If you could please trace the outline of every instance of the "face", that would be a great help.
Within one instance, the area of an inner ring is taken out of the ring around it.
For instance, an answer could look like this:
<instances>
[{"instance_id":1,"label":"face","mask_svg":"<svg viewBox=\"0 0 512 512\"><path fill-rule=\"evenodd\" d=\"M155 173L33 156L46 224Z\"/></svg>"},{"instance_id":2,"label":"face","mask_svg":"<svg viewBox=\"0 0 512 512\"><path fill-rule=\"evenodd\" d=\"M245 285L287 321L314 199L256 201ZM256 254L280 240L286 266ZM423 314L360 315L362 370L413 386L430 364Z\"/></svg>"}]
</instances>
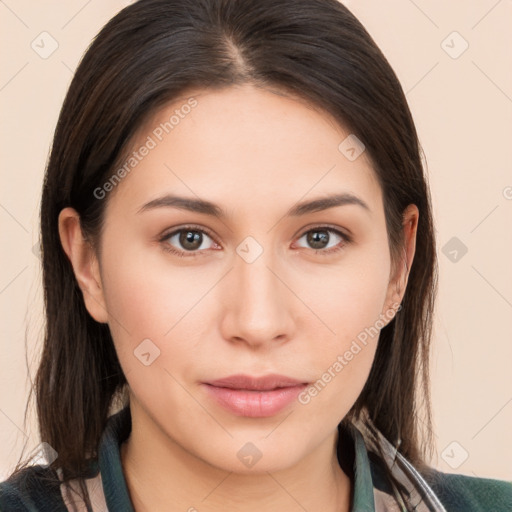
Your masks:
<instances>
[{"instance_id":1,"label":"face","mask_svg":"<svg viewBox=\"0 0 512 512\"><path fill-rule=\"evenodd\" d=\"M88 311L99 322L108 322L130 390L132 409L152 423L166 440L214 466L237 472L249 471L240 457L256 448L262 455L254 470L273 471L293 465L333 439L338 424L354 404L367 379L377 346L378 330L392 319L396 284L390 280L391 265L381 190L364 151L358 158L338 147L350 134L322 112L297 99L244 85L218 91L199 90L164 108L142 128L131 149L136 151L115 183L107 184L95 193L107 202L100 257L92 268L91 282L84 272L81 282ZM273 391L226 391L205 383L239 374L257 377L278 374L306 384ZM345 193L345 199L311 208L303 205Z\"/></svg>"}]
</instances>

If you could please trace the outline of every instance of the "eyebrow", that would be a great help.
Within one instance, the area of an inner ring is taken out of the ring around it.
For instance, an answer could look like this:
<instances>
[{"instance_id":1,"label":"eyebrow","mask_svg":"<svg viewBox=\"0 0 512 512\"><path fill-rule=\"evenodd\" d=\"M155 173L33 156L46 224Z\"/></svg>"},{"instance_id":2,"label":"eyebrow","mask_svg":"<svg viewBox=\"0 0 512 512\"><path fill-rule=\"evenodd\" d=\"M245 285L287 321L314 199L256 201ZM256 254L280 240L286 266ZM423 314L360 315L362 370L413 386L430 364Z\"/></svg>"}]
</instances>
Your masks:
<instances>
[{"instance_id":1,"label":"eyebrow","mask_svg":"<svg viewBox=\"0 0 512 512\"><path fill-rule=\"evenodd\" d=\"M201 199L182 197L174 195L167 195L154 199L143 205L136 213L139 214L146 211L164 207L170 207L207 215L213 216L220 219L224 219L228 216L221 207L209 201ZM294 217L301 216L306 214L325 210L346 205L356 205L361 207L369 213L372 213L366 202L351 193L341 193L320 198L296 204L285 215Z\"/></svg>"}]
</instances>

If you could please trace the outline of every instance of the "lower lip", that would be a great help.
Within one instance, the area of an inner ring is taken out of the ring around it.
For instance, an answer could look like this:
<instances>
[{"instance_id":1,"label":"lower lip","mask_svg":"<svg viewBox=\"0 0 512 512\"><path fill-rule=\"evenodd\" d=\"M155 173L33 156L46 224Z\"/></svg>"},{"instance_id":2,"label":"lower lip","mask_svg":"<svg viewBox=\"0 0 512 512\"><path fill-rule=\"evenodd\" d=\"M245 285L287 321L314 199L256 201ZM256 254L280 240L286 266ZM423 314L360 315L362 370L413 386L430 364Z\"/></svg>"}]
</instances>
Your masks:
<instances>
[{"instance_id":1,"label":"lower lip","mask_svg":"<svg viewBox=\"0 0 512 512\"><path fill-rule=\"evenodd\" d=\"M208 394L222 406L234 414L239 416L252 417L269 417L278 413L297 398L300 392L306 388L308 384L303 384L295 386L266 391L259 391L241 390L218 387L208 384L202 384Z\"/></svg>"}]
</instances>

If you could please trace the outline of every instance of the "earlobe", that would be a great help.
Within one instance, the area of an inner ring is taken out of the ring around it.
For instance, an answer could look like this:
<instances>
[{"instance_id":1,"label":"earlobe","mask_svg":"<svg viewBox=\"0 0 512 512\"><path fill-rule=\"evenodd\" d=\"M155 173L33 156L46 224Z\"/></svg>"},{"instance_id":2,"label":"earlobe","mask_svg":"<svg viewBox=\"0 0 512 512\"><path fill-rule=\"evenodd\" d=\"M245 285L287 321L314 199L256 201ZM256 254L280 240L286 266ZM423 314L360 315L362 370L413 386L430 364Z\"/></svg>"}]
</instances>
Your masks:
<instances>
[{"instance_id":1,"label":"earlobe","mask_svg":"<svg viewBox=\"0 0 512 512\"><path fill-rule=\"evenodd\" d=\"M73 208L67 207L60 212L58 219L58 227L61 244L72 266L75 277L82 292L85 305L89 313L97 322L104 323L108 323L108 316L99 267L99 263L93 247L85 238L81 228L79 215Z\"/></svg>"}]
</instances>

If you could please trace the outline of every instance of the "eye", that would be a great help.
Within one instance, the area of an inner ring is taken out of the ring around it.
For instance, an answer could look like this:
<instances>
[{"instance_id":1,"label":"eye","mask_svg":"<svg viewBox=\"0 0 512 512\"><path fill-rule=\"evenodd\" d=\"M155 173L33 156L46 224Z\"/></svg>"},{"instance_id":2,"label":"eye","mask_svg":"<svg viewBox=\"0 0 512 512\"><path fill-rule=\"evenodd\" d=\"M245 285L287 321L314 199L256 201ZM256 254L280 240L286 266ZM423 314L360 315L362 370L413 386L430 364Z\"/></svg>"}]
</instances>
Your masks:
<instances>
[{"instance_id":1,"label":"eye","mask_svg":"<svg viewBox=\"0 0 512 512\"><path fill-rule=\"evenodd\" d=\"M306 238L306 243L310 245L315 252L324 255L330 255L344 248L347 244L351 242L351 238L337 229L327 226L319 226L305 232L299 239ZM334 244L328 246L333 237L329 234L334 234ZM338 239L338 243L336 243L336 239Z\"/></svg>"},{"instance_id":2,"label":"eye","mask_svg":"<svg viewBox=\"0 0 512 512\"><path fill-rule=\"evenodd\" d=\"M186 226L163 236L160 240L164 249L165 250L181 257L196 257L200 251L212 248L211 246L208 246L207 239L210 239L215 246L216 244L210 236L204 229L193 226ZM173 244L178 245L178 248L176 248Z\"/></svg>"},{"instance_id":3,"label":"eye","mask_svg":"<svg viewBox=\"0 0 512 512\"><path fill-rule=\"evenodd\" d=\"M204 251L220 247L213 239L213 238L204 228L200 228L196 226L185 226L168 233L159 239L164 250L180 257L195 257L199 255ZM320 226L307 230L298 240L305 237L307 242L316 253L324 255L330 255L342 249L352 241L351 237L337 229L329 226ZM329 245L332 240L335 245ZM334 233L334 240L331 238ZM211 241L209 246L208 239Z\"/></svg>"}]
</instances>

